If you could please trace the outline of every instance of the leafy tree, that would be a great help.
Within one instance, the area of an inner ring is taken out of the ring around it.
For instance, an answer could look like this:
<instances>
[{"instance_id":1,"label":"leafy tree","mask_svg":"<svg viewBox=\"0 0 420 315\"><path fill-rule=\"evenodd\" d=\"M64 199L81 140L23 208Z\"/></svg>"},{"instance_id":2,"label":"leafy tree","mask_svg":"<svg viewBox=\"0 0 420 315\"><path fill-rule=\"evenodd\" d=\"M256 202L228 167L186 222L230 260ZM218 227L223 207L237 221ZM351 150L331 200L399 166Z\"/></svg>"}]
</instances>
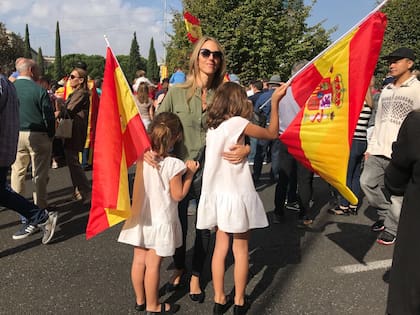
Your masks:
<instances>
[{"instance_id":1,"label":"leafy tree","mask_svg":"<svg viewBox=\"0 0 420 315\"><path fill-rule=\"evenodd\" d=\"M418 1L404 0L391 0L393 1L388 1L382 10L387 16L388 22L385 33L384 40L381 52L381 56L387 55L396 49L402 47L407 47L413 49L418 59L420 55L420 31L416 23L420 14L420 7ZM388 71L388 67L386 61L380 58L376 70L376 76L380 81L385 77Z\"/></svg>"},{"instance_id":2,"label":"leafy tree","mask_svg":"<svg viewBox=\"0 0 420 315\"><path fill-rule=\"evenodd\" d=\"M128 73L130 57L127 55L117 55L116 58L118 61L122 70L126 77L127 79L127 75L126 74ZM131 81L128 82L131 84Z\"/></svg>"},{"instance_id":3,"label":"leafy tree","mask_svg":"<svg viewBox=\"0 0 420 315\"><path fill-rule=\"evenodd\" d=\"M62 65L61 46L61 41L59 27L59 23L57 20L56 25L56 32L55 51L54 71L54 73L53 77L58 80L62 78L64 74Z\"/></svg>"},{"instance_id":4,"label":"leafy tree","mask_svg":"<svg viewBox=\"0 0 420 315\"><path fill-rule=\"evenodd\" d=\"M226 52L228 71L239 75L243 82L259 77L268 77L274 73L278 73L285 81L290 75L290 69L294 62L303 59L311 59L330 44L329 36L335 29L327 31L320 24L310 27L305 23L313 4L305 7L302 0L232 0L228 1L218 0L183 0L184 8L200 19L203 33L216 38L220 41ZM186 33L182 14L175 14L172 23L175 33L167 47L167 61L169 69L189 55L192 46L186 39Z\"/></svg>"},{"instance_id":5,"label":"leafy tree","mask_svg":"<svg viewBox=\"0 0 420 315\"><path fill-rule=\"evenodd\" d=\"M103 56L97 55L73 54L68 54L63 56L62 61L63 68L65 73L70 73L74 67L75 63L79 61L84 61L87 65L87 72L90 77L95 79L103 77L105 62L105 58Z\"/></svg>"},{"instance_id":6,"label":"leafy tree","mask_svg":"<svg viewBox=\"0 0 420 315\"><path fill-rule=\"evenodd\" d=\"M189 61L189 55L191 51L192 45L188 40L186 36L185 24L183 20L182 12L172 11L173 17L171 22L173 31L173 34L168 34L170 41L165 45L166 51L166 64L168 68L168 75L170 76L173 70L178 66L180 66L184 69L188 69Z\"/></svg>"},{"instance_id":7,"label":"leafy tree","mask_svg":"<svg viewBox=\"0 0 420 315\"><path fill-rule=\"evenodd\" d=\"M37 59L37 63L40 69L40 75L44 75L45 73L45 69L44 60L41 47L39 47L38 52Z\"/></svg>"},{"instance_id":8,"label":"leafy tree","mask_svg":"<svg viewBox=\"0 0 420 315\"><path fill-rule=\"evenodd\" d=\"M26 58L32 59L32 55L30 43L29 34L28 24L26 24L25 31L24 49L24 55L22 55Z\"/></svg>"},{"instance_id":9,"label":"leafy tree","mask_svg":"<svg viewBox=\"0 0 420 315\"><path fill-rule=\"evenodd\" d=\"M157 61L156 52L154 46L154 41L152 37L150 44L148 60L147 65L147 72L146 70L147 76L151 79L155 80L157 79L158 81L160 76L159 71L159 67Z\"/></svg>"},{"instance_id":10,"label":"leafy tree","mask_svg":"<svg viewBox=\"0 0 420 315\"><path fill-rule=\"evenodd\" d=\"M140 53L140 48L137 40L136 33L137 32L134 32L130 50L129 58L129 64L127 69L126 70L125 74L130 83L131 82L132 82L135 77L135 75L136 71L141 70L141 69L146 71L147 64L146 64L145 60L141 58Z\"/></svg>"},{"instance_id":11,"label":"leafy tree","mask_svg":"<svg viewBox=\"0 0 420 315\"><path fill-rule=\"evenodd\" d=\"M7 32L4 24L0 21L0 64L2 68L2 72L6 74L10 74L14 69L16 59L23 56L24 47L23 40L20 36L12 32Z\"/></svg>"}]
</instances>

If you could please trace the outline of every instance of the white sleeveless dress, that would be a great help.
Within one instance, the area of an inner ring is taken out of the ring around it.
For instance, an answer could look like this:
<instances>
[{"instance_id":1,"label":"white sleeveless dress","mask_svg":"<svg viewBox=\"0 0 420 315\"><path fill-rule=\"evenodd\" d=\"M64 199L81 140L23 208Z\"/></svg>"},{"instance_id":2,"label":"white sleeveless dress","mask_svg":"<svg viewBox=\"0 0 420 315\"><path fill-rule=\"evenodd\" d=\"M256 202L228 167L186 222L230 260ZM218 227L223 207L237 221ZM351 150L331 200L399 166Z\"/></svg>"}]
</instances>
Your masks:
<instances>
[{"instance_id":1,"label":"white sleeveless dress","mask_svg":"<svg viewBox=\"0 0 420 315\"><path fill-rule=\"evenodd\" d=\"M225 121L215 129L208 129L206 137L206 157L203 175L203 180L202 191L197 212L197 229L211 229L216 226L222 231L230 233L242 233L255 228L262 228L268 226L268 221L263 204L258 194L255 189L252 179L251 172L246 159L241 164L232 164L222 158L222 153L229 150L230 146L234 144L243 144L243 139L242 134L249 121L239 116L235 116Z\"/></svg>"},{"instance_id":2,"label":"white sleeveless dress","mask_svg":"<svg viewBox=\"0 0 420 315\"><path fill-rule=\"evenodd\" d=\"M126 221L119 236L118 241L123 243L155 250L158 256L165 257L172 256L177 248L182 245L182 232L178 214L178 202L171 198L170 193L169 181L176 175L180 173L184 173L186 169L185 163L179 159L171 157L166 157L160 163L159 171L143 161L143 173L145 189L145 198L141 209L132 209L132 214Z\"/></svg>"}]
</instances>

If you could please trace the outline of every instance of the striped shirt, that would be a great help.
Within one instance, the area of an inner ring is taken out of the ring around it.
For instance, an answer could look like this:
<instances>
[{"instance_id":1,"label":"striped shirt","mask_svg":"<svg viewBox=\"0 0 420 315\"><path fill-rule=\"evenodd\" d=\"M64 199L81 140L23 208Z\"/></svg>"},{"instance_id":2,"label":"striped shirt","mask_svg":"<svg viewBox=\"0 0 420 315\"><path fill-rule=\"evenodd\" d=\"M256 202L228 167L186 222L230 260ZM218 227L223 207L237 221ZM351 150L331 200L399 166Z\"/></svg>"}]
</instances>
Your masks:
<instances>
[{"instance_id":1,"label":"striped shirt","mask_svg":"<svg viewBox=\"0 0 420 315\"><path fill-rule=\"evenodd\" d=\"M368 103L364 103L362 110L360 113L353 137L353 139L366 141L368 124L372 111L372 109L366 104Z\"/></svg>"}]
</instances>

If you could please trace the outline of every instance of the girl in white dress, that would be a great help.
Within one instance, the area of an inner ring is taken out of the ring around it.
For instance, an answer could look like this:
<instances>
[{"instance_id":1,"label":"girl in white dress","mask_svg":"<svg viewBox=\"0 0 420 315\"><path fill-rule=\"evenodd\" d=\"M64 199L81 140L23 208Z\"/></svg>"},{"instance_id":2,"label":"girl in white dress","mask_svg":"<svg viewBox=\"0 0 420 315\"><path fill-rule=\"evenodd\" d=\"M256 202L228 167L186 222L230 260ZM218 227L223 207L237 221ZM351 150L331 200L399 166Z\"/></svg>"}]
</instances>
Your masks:
<instances>
[{"instance_id":1,"label":"girl in white dress","mask_svg":"<svg viewBox=\"0 0 420 315\"><path fill-rule=\"evenodd\" d=\"M160 268L162 257L172 256L176 248L182 245L182 233L177 210L178 202L184 198L189 191L193 175L199 167L198 163L194 161L182 161L169 155L175 143L182 138L182 125L177 115L168 112L157 115L151 124L149 134L153 151L157 152L160 158L159 167L155 168L141 160L137 161L136 172L133 191L132 213L125 223L120 234L118 241L135 246L131 274L132 282L136 297L136 310L141 311L146 310L152 314L162 312L174 313L179 310L179 304L159 304L158 292Z\"/></svg>"},{"instance_id":2,"label":"girl in white dress","mask_svg":"<svg viewBox=\"0 0 420 315\"><path fill-rule=\"evenodd\" d=\"M286 92L287 84L282 85L274 91L271 102L272 106L270 125L266 129L253 124L249 120L253 109L247 98L244 88L234 82L226 82L216 90L213 103L208 110L208 129L206 137L206 161L204 166L202 190L197 212L197 229L210 229L217 227L215 247L212 260L212 275L215 292L213 314L223 314L229 306L226 300L224 289L225 260L229 247L230 234L234 236L232 247L235 261L234 272L235 293L234 304L234 314L244 314L250 306L245 299L245 290L248 273L248 249L249 229L268 227L266 214L261 200L254 187L250 170L246 160L236 164L229 163L223 156L223 152L228 151L232 145L244 143L244 135L260 139L275 139L278 135L278 105L280 100Z\"/></svg>"}]
</instances>

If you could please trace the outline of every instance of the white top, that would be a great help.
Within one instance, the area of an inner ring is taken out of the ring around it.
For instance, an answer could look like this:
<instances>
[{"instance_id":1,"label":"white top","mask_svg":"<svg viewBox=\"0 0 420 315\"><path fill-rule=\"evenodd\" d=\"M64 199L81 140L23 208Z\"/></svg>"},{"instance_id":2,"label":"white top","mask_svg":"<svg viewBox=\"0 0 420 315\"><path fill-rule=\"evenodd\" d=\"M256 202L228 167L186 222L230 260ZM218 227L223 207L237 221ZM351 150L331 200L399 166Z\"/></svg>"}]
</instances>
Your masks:
<instances>
[{"instance_id":1,"label":"white top","mask_svg":"<svg viewBox=\"0 0 420 315\"><path fill-rule=\"evenodd\" d=\"M420 83L415 76L412 76L400 86L398 87L391 83L382 90L378 103L373 132L366 151L367 152L372 155L381 155L391 159L392 147L392 143L396 140L401 125L409 112L420 108Z\"/></svg>"},{"instance_id":2,"label":"white top","mask_svg":"<svg viewBox=\"0 0 420 315\"><path fill-rule=\"evenodd\" d=\"M182 245L182 232L178 214L178 203L170 197L170 180L176 175L180 173L184 173L186 169L184 162L176 158L170 157L166 157L160 163L159 171L143 161L143 174L145 190L145 197L141 209L132 209L132 213L125 223L119 236L118 241L123 243L155 250L158 256L165 257L174 255L175 249Z\"/></svg>"},{"instance_id":3,"label":"white top","mask_svg":"<svg viewBox=\"0 0 420 315\"><path fill-rule=\"evenodd\" d=\"M249 122L247 119L236 116L225 121L215 129L210 129L207 131L206 140L205 164L203 174L203 181L202 190L197 212L197 229L211 229L216 226L222 231L230 233L242 233L254 228L260 228L268 226L267 217L261 200L255 189L252 179L250 169L246 160L239 164L232 164L222 158L222 153L229 150L231 145L244 143L244 137L241 137L245 128Z\"/></svg>"}]
</instances>

